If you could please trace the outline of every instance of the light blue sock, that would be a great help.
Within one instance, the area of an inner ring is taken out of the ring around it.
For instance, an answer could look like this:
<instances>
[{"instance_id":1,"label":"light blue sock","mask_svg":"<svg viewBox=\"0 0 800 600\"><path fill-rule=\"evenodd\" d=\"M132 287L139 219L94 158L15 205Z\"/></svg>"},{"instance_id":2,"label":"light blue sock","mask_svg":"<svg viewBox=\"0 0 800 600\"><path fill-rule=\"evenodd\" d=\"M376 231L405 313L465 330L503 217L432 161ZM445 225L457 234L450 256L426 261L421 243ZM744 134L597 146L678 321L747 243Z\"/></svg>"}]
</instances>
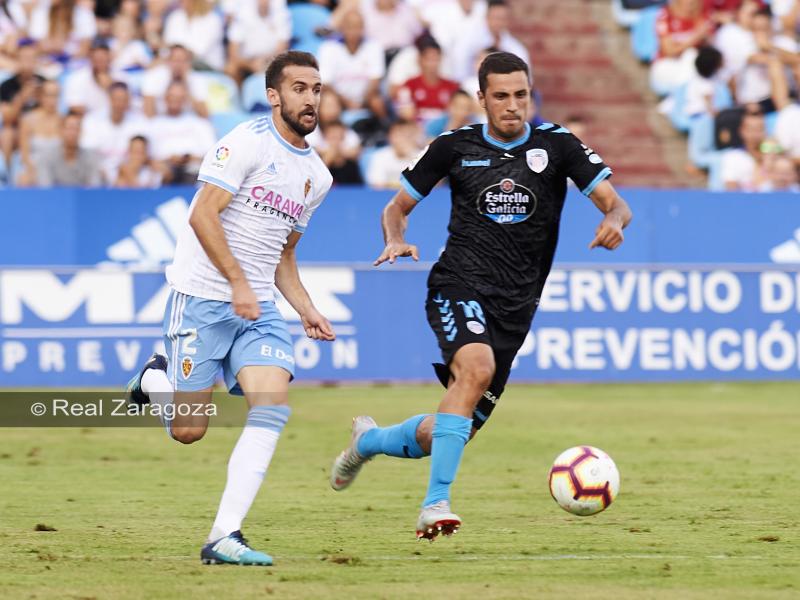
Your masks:
<instances>
[{"instance_id":1,"label":"light blue sock","mask_svg":"<svg viewBox=\"0 0 800 600\"><path fill-rule=\"evenodd\" d=\"M423 507L444 500L450 501L450 487L455 478L466 442L468 441L472 425L472 419L459 415L447 413L437 413L432 435L431 468L430 480L427 495L423 503Z\"/></svg>"},{"instance_id":2,"label":"light blue sock","mask_svg":"<svg viewBox=\"0 0 800 600\"><path fill-rule=\"evenodd\" d=\"M258 405L250 408L247 418L246 426L259 427L270 429L280 434L288 421L292 409L287 405Z\"/></svg>"},{"instance_id":3,"label":"light blue sock","mask_svg":"<svg viewBox=\"0 0 800 600\"><path fill-rule=\"evenodd\" d=\"M365 457L369 457L379 454L403 458L420 458L426 455L417 442L416 433L418 426L427 415L414 416L399 424L385 428L378 427L367 431L360 437L356 448L359 454Z\"/></svg>"}]
</instances>

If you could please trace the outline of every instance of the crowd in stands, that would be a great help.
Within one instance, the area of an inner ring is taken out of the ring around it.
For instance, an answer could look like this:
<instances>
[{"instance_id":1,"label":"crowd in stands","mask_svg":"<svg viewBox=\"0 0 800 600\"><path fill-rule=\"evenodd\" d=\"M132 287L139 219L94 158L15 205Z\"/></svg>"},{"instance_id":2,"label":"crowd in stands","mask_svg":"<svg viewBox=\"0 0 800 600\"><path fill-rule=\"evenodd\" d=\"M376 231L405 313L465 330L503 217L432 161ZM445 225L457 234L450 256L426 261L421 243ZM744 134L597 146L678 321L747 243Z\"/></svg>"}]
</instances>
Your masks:
<instances>
[{"instance_id":1,"label":"crowd in stands","mask_svg":"<svg viewBox=\"0 0 800 600\"><path fill-rule=\"evenodd\" d=\"M93 186L146 187L194 183L204 154L235 124L270 111L264 92L264 70L273 56L289 48L311 51L317 56L324 86L317 129L308 139L331 169L337 184L366 184L381 188L398 187L400 172L435 135L484 119L474 93L478 90L476 66L489 51L508 50L530 62L526 48L509 33L510 11L508 0L317 0L305 3L279 0L0 0L0 186Z\"/></svg>"},{"instance_id":2,"label":"crowd in stands","mask_svg":"<svg viewBox=\"0 0 800 600\"><path fill-rule=\"evenodd\" d=\"M650 62L650 81L653 91L663 98L660 107L676 127L688 135L688 171L707 171L710 190L719 190L800 192L800 103L800 0L674 0L646 3L654 6L632 10L643 2L614 0L619 21L632 26L633 52L641 59Z\"/></svg>"}]
</instances>

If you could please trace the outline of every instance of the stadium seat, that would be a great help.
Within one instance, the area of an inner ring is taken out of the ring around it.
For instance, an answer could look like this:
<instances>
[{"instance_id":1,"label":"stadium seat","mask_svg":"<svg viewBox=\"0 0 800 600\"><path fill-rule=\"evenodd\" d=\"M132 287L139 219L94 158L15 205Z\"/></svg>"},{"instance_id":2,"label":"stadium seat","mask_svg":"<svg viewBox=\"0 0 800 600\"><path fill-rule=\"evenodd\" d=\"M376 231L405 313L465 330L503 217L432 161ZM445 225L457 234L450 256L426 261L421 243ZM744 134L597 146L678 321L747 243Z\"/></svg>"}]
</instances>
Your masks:
<instances>
[{"instance_id":1,"label":"stadium seat","mask_svg":"<svg viewBox=\"0 0 800 600\"><path fill-rule=\"evenodd\" d=\"M673 104L669 114L670 121L676 129L682 132L689 132L691 116L687 115L685 109L687 84L684 84L675 90L672 95ZM724 110L733 106L733 98L727 86L721 83L714 83L714 91L713 104L716 111Z\"/></svg>"},{"instance_id":2,"label":"stadium seat","mask_svg":"<svg viewBox=\"0 0 800 600\"><path fill-rule=\"evenodd\" d=\"M363 179L366 183L367 179L367 173L369 168L370 162L375 152L378 148L374 147L364 147L358 159L359 168Z\"/></svg>"},{"instance_id":3,"label":"stadium seat","mask_svg":"<svg viewBox=\"0 0 800 600\"><path fill-rule=\"evenodd\" d=\"M210 113L226 113L240 110L238 86L235 81L224 73L210 71L206 71L201 74L207 80L208 86L208 97L207 102Z\"/></svg>"},{"instance_id":4,"label":"stadium seat","mask_svg":"<svg viewBox=\"0 0 800 600\"><path fill-rule=\"evenodd\" d=\"M262 112L271 110L265 95L265 80L263 74L259 73L254 73L247 78L242 84L241 98L242 108L247 112Z\"/></svg>"},{"instance_id":5,"label":"stadium seat","mask_svg":"<svg viewBox=\"0 0 800 600\"><path fill-rule=\"evenodd\" d=\"M724 183L722 179L721 166L722 158L724 151L716 151L711 157L709 164L708 189L716 192L725 191Z\"/></svg>"},{"instance_id":6,"label":"stadium seat","mask_svg":"<svg viewBox=\"0 0 800 600\"><path fill-rule=\"evenodd\" d=\"M292 20L292 36L291 45L292 49L309 52L316 54L323 39L317 35L316 30L329 24L331 14L329 10L316 4L291 4L289 8Z\"/></svg>"},{"instance_id":7,"label":"stadium seat","mask_svg":"<svg viewBox=\"0 0 800 600\"><path fill-rule=\"evenodd\" d=\"M765 125L766 131L768 136L774 136L776 127L776 124L779 113L778 111L773 111L773 112L765 114Z\"/></svg>"},{"instance_id":8,"label":"stadium seat","mask_svg":"<svg viewBox=\"0 0 800 600\"><path fill-rule=\"evenodd\" d=\"M622 0L612 0L612 13L617 24L623 27L630 29L636 22L639 18L639 10L626 8L623 5Z\"/></svg>"},{"instance_id":9,"label":"stadium seat","mask_svg":"<svg viewBox=\"0 0 800 600\"><path fill-rule=\"evenodd\" d=\"M704 169L710 168L716 154L714 134L714 118L709 114L701 114L693 117L689 119L688 137L688 154L690 162L699 168Z\"/></svg>"},{"instance_id":10,"label":"stadium seat","mask_svg":"<svg viewBox=\"0 0 800 600\"><path fill-rule=\"evenodd\" d=\"M657 54L658 50L658 38L656 32L656 21L661 8L657 6L641 9L639 17L632 27L631 32L631 40L633 53L640 61L648 63L652 62Z\"/></svg>"},{"instance_id":11,"label":"stadium seat","mask_svg":"<svg viewBox=\"0 0 800 600\"><path fill-rule=\"evenodd\" d=\"M239 124L247 120L251 119L256 115L239 111L212 113L210 117L211 122L217 137L221 138Z\"/></svg>"}]
</instances>

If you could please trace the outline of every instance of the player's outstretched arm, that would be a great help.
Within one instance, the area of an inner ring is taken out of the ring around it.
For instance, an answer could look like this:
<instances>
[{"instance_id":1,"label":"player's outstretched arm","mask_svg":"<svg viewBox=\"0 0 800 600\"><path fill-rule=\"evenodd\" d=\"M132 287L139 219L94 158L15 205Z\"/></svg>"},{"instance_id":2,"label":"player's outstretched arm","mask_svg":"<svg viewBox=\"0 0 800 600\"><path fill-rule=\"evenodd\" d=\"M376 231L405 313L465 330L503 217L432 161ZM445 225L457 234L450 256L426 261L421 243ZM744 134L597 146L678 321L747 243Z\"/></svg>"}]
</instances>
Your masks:
<instances>
[{"instance_id":1,"label":"player's outstretched arm","mask_svg":"<svg viewBox=\"0 0 800 600\"><path fill-rule=\"evenodd\" d=\"M230 251L219 216L220 212L228 206L233 197L231 193L215 185L206 183L201 189L189 219L189 222L202 246L212 263L229 282L232 289L232 303L235 314L245 319L254 320L260 316L260 307L255 294L249 284L239 263Z\"/></svg>"},{"instance_id":2,"label":"player's outstretched arm","mask_svg":"<svg viewBox=\"0 0 800 600\"><path fill-rule=\"evenodd\" d=\"M275 281L277 288L295 310L301 316L302 324L308 337L313 339L331 341L335 339L335 333L331 324L314 306L310 297L300 279L296 261L296 246L302 234L294 230L288 237L275 273Z\"/></svg>"},{"instance_id":3,"label":"player's outstretched arm","mask_svg":"<svg viewBox=\"0 0 800 600\"><path fill-rule=\"evenodd\" d=\"M602 247L613 250L620 246L624 239L622 230L629 224L632 218L632 213L626 202L621 198L609 181L605 180L600 183L590 195L591 200L605 216L595 232L595 236L588 248Z\"/></svg>"},{"instance_id":4,"label":"player's outstretched arm","mask_svg":"<svg viewBox=\"0 0 800 600\"><path fill-rule=\"evenodd\" d=\"M385 243L384 250L374 263L375 267L385 262L394 263L398 257L410 256L416 261L420 260L417 247L404 241L404 235L407 228L408 216L415 207L419 203L404 190L400 190L386 206L382 214L382 225Z\"/></svg>"}]
</instances>

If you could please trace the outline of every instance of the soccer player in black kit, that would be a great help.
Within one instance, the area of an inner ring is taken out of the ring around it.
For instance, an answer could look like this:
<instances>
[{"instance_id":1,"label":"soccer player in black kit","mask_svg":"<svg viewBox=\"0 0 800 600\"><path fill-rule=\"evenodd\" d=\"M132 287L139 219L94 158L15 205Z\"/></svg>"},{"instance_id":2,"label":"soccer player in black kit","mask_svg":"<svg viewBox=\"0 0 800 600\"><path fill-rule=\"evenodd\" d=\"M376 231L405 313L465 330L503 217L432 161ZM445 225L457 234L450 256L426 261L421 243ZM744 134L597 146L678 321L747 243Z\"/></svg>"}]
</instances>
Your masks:
<instances>
[{"instance_id":1,"label":"soccer player in black kit","mask_svg":"<svg viewBox=\"0 0 800 600\"><path fill-rule=\"evenodd\" d=\"M374 265L406 256L418 260L418 249L404 240L408 215L442 178L449 177L452 205L446 248L429 274L426 313L441 350L445 364L435 365L437 375L447 389L435 415L417 415L397 425L381 428L368 416L354 418L351 445L335 459L331 474L331 486L338 491L349 486L365 463L377 454L409 458L431 455L431 478L416 529L417 537L433 540L439 533L447 535L457 532L462 520L450 510L450 487L455 477L466 442L484 425L502 394L516 354L527 335L554 257L568 177L605 214L589 246L613 250L623 242L622 230L631 220L631 211L608 181L611 171L596 154L562 126L546 123L532 130L525 118L531 94L529 72L526 63L511 53L499 52L488 55L479 68L479 99L489 121L445 133L434 140L417 161L402 173L403 186L382 212L386 246Z\"/></svg>"}]
</instances>

